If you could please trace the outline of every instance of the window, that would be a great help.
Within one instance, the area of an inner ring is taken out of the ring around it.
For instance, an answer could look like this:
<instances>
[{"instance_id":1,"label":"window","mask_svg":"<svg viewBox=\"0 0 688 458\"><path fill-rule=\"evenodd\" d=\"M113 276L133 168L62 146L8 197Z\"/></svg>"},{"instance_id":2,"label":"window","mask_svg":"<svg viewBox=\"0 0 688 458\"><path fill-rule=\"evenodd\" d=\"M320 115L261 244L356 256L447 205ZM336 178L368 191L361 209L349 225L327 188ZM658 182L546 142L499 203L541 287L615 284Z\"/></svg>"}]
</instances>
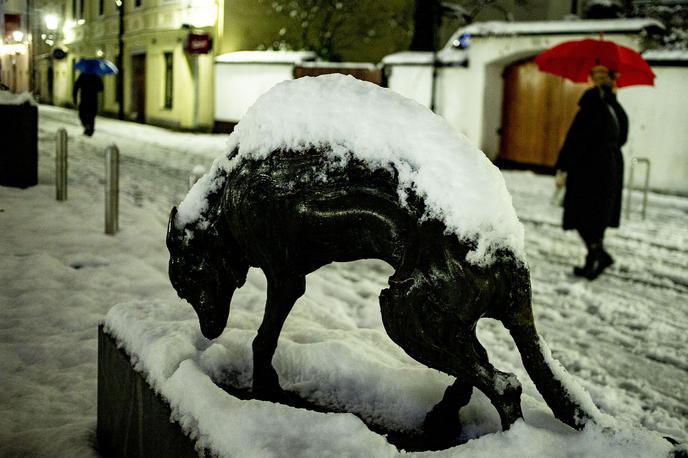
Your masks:
<instances>
[{"instance_id":1,"label":"window","mask_svg":"<svg viewBox=\"0 0 688 458\"><path fill-rule=\"evenodd\" d=\"M173 99L173 52L164 52L165 72L164 97L164 108L168 109L172 109Z\"/></svg>"},{"instance_id":2,"label":"window","mask_svg":"<svg viewBox=\"0 0 688 458\"><path fill-rule=\"evenodd\" d=\"M104 14L104 0L98 0L98 15L101 16Z\"/></svg>"},{"instance_id":3,"label":"window","mask_svg":"<svg viewBox=\"0 0 688 458\"><path fill-rule=\"evenodd\" d=\"M115 100L115 101L118 105L122 103L122 95L123 89L120 85L122 80L120 80L121 76L118 75L118 79L116 83ZM119 54L118 53L115 57L115 61L117 64L118 68L122 69L121 68L122 62L120 62Z\"/></svg>"},{"instance_id":4,"label":"window","mask_svg":"<svg viewBox=\"0 0 688 458\"><path fill-rule=\"evenodd\" d=\"M84 17L85 0L72 0L71 4L72 6L71 13L72 11L72 19L76 20L85 18Z\"/></svg>"},{"instance_id":5,"label":"window","mask_svg":"<svg viewBox=\"0 0 688 458\"><path fill-rule=\"evenodd\" d=\"M141 7L142 3L142 0L135 0L135 6L136 8Z\"/></svg>"},{"instance_id":6,"label":"window","mask_svg":"<svg viewBox=\"0 0 688 458\"><path fill-rule=\"evenodd\" d=\"M17 31L21 31L21 16L18 14L4 14L5 34L5 38L12 37L13 32Z\"/></svg>"}]
</instances>

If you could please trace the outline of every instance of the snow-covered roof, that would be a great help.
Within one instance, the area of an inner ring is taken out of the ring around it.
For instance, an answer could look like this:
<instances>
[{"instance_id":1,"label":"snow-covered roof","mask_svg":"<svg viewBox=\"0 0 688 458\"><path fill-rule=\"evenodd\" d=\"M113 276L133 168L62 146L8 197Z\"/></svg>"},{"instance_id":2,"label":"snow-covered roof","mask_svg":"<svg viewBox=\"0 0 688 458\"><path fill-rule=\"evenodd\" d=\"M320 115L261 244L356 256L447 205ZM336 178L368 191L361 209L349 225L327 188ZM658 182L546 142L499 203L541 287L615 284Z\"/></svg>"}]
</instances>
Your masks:
<instances>
[{"instance_id":1,"label":"snow-covered roof","mask_svg":"<svg viewBox=\"0 0 688 458\"><path fill-rule=\"evenodd\" d=\"M578 20L527 21L510 22L496 21L476 22L457 30L450 39L447 46L451 46L462 34L467 33L473 36L528 35L557 34L574 34L587 33L610 32L622 33L627 32L639 32L645 29L655 27L664 29L664 25L660 21L649 18L633 18L631 19Z\"/></svg>"},{"instance_id":2,"label":"snow-covered roof","mask_svg":"<svg viewBox=\"0 0 688 458\"><path fill-rule=\"evenodd\" d=\"M311 61L316 58L316 54L311 51L238 51L220 55L215 58L215 62L224 63L275 63L298 64L307 61Z\"/></svg>"},{"instance_id":3,"label":"snow-covered roof","mask_svg":"<svg viewBox=\"0 0 688 458\"><path fill-rule=\"evenodd\" d=\"M378 68L376 64L367 62L340 62L318 61L312 61L310 62L303 62L299 64L300 66L308 68L308 67L319 68L337 68L358 69L375 70Z\"/></svg>"},{"instance_id":4,"label":"snow-covered roof","mask_svg":"<svg viewBox=\"0 0 688 458\"><path fill-rule=\"evenodd\" d=\"M384 65L430 65L433 61L433 53L426 51L406 51L392 54L385 56L382 61ZM459 65L467 62L467 56L466 51L452 48L444 48L437 53L437 59L438 63L448 65Z\"/></svg>"},{"instance_id":5,"label":"snow-covered roof","mask_svg":"<svg viewBox=\"0 0 688 458\"><path fill-rule=\"evenodd\" d=\"M683 65L688 64L688 49L655 49L646 51L642 54L645 59L650 62L664 63L669 62L679 62Z\"/></svg>"},{"instance_id":6,"label":"snow-covered roof","mask_svg":"<svg viewBox=\"0 0 688 458\"><path fill-rule=\"evenodd\" d=\"M389 65L390 64L419 65L424 65L431 64L433 60L433 53L428 51L406 51L404 52L400 52L387 55L382 59L383 64Z\"/></svg>"},{"instance_id":7,"label":"snow-covered roof","mask_svg":"<svg viewBox=\"0 0 688 458\"><path fill-rule=\"evenodd\" d=\"M393 167L398 173L398 193L400 204L404 205L409 191L413 190L426 203L426 216L444 222L448 231L456 234L459 238L476 242L476 248L468 256L468 260L479 265L491 264L498 249L503 248L525 261L523 227L517 217L501 174L483 153L464 136L455 132L446 121L423 106L388 89L341 74L331 74L282 82L260 97L237 125L228 142L229 152L238 149L238 155L230 160L225 153L216 159L210 172L198 181L180 205L176 223L181 228L187 225L203 227L208 195L223 185L224 171L229 171L246 159L260 159L277 150L321 149L335 161L347 161L350 154L368 163L372 169Z\"/></svg>"}]
</instances>

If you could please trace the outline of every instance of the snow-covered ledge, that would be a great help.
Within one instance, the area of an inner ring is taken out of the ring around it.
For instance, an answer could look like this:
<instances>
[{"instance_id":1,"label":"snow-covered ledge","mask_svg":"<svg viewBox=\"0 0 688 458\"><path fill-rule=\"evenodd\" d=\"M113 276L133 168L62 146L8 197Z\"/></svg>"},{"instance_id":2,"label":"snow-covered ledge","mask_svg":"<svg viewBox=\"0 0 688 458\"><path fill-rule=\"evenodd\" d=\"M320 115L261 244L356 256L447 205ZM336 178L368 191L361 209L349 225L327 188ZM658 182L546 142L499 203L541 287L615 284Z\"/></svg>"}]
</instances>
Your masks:
<instances>
[{"instance_id":1,"label":"snow-covered ledge","mask_svg":"<svg viewBox=\"0 0 688 458\"><path fill-rule=\"evenodd\" d=\"M98 327L98 388L97 436L98 448L108 456L197 456L194 440L183 433L179 424L170 421L171 413L170 405L150 388L141 374L134 370L126 353L118 347L114 339L103 331L103 326Z\"/></svg>"},{"instance_id":2,"label":"snow-covered ledge","mask_svg":"<svg viewBox=\"0 0 688 458\"><path fill-rule=\"evenodd\" d=\"M0 90L0 105L22 105L27 104L33 106L38 106L35 100L30 92L14 93L4 90Z\"/></svg>"},{"instance_id":3,"label":"snow-covered ledge","mask_svg":"<svg viewBox=\"0 0 688 458\"><path fill-rule=\"evenodd\" d=\"M210 342L202 336L192 309L181 302L171 303L140 301L115 305L106 316L104 330L128 357L132 370L140 373L147 386L169 406L170 417L198 449L219 456L361 456L392 457L404 454L383 436L368 429L361 419L391 429L413 431L420 428L425 414L441 396L450 377L417 364L388 339L382 330L359 328L348 320L336 298L327 294L316 280L287 321L274 361L283 386L303 398L320 405L350 413L320 413L257 400L242 400L227 393L218 384L234 385L243 388L250 387L251 343L260 319L266 279L257 271L252 269L246 285L234 297L228 327L220 338ZM553 450L591 456L665 456L671 447L659 434L615 423L607 429L590 423L583 432L575 432L557 421L533 389L526 385L522 403L525 420L517 422L508 432L500 432L498 415L486 397L476 390L469 404L461 413L464 431L460 439L468 442L436 454L440 456L493 456L507 452L515 456L550 456ZM127 390L130 397L117 399L119 410L149 405L136 396L136 390ZM141 433L140 443L155 439L148 436L159 431L158 425L146 423L131 431ZM113 377L120 383L119 377L99 369L99 377ZM141 418L154 420L154 416L144 411Z\"/></svg>"}]
</instances>

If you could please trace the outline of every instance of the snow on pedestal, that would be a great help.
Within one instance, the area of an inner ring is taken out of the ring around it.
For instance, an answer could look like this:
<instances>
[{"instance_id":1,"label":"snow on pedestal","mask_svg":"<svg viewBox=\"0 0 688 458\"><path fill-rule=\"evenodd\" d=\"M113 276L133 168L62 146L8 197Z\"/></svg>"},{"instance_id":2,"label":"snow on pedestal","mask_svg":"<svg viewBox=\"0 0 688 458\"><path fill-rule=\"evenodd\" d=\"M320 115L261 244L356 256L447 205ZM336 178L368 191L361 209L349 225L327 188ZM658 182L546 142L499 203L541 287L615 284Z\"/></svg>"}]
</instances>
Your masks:
<instances>
[{"instance_id":1,"label":"snow on pedestal","mask_svg":"<svg viewBox=\"0 0 688 458\"><path fill-rule=\"evenodd\" d=\"M326 297L321 290L328 286L318 278L296 306L283 331L273 362L284 388L320 405L338 408L353 413L317 413L270 402L239 399L223 391L217 384L250 385L251 361L251 343L258 325L266 281L257 270L252 270L245 286L234 295L228 330L219 338L211 342L201 335L196 318L190 306L148 301L123 303L111 308L105 320L105 331L115 339L150 385L172 408L172 417L187 435L196 440L196 448L221 456L288 456L311 457L334 456L398 456L403 453L386 441L384 437L369 430L360 419L394 430L418 431L425 415L441 397L452 378L416 363L391 342L381 329L358 328L347 315L348 304L340 299L344 293ZM542 401L524 393L522 403L525 421L517 421L508 432L500 432L499 417L487 398L476 390L460 416L464 426L462 437L468 443L435 453L439 456L487 457L506 453L510 456L578 456L659 457L667 454L672 446L656 433L625 426L610 419L604 427L590 423L582 432L575 432L556 420Z\"/></svg>"},{"instance_id":2,"label":"snow on pedestal","mask_svg":"<svg viewBox=\"0 0 688 458\"><path fill-rule=\"evenodd\" d=\"M19 105L28 104L32 106L38 106L35 100L30 92L14 93L8 91L0 90L0 105Z\"/></svg>"}]
</instances>

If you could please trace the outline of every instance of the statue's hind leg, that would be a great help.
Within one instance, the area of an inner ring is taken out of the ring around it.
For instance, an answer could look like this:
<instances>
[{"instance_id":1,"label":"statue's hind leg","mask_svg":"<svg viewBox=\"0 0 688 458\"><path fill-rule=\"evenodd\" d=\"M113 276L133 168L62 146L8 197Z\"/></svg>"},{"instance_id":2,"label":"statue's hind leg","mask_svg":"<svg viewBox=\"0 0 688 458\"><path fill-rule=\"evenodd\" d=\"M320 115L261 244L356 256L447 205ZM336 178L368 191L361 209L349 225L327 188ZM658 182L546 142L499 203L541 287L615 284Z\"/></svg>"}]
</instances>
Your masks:
<instances>
[{"instance_id":1,"label":"statue's hind leg","mask_svg":"<svg viewBox=\"0 0 688 458\"><path fill-rule=\"evenodd\" d=\"M441 401L435 405L431 411L426 416L423 427L424 434L428 439L439 447L443 443L452 441L460 432L461 428L459 417L459 412L462 407L469 403L472 392L473 386L466 382L465 378L457 378L455 382L446 389Z\"/></svg>"},{"instance_id":2,"label":"statue's hind leg","mask_svg":"<svg viewBox=\"0 0 688 458\"><path fill-rule=\"evenodd\" d=\"M442 435L446 436L459 434L460 426L458 415L460 409L470 401L473 386L481 390L490 400L498 412L503 430L508 429L513 422L522 417L520 404L521 386L514 374L498 371L489 362L487 353L474 334L459 345L452 374L457 376L455 383L448 387L443 398L426 417L424 428L426 434L432 437Z\"/></svg>"},{"instance_id":3,"label":"statue's hind leg","mask_svg":"<svg viewBox=\"0 0 688 458\"><path fill-rule=\"evenodd\" d=\"M283 325L295 302L305 291L305 277L279 278L268 276L268 283L267 300L263 319L252 345L253 351L253 382L252 386L254 398L266 400L279 400L282 396L282 391L279 384L278 376L272 365L272 360Z\"/></svg>"}]
</instances>

